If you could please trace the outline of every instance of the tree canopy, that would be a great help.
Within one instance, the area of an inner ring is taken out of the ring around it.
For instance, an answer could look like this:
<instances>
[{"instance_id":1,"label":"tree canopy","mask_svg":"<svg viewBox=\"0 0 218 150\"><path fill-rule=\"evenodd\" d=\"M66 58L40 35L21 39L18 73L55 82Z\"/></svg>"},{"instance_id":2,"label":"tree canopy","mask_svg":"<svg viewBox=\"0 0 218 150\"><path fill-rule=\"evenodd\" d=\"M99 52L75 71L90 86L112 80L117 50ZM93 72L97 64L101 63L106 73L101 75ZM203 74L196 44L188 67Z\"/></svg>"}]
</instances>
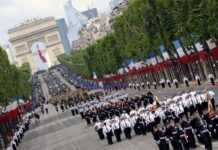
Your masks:
<instances>
[{"instance_id":1,"label":"tree canopy","mask_svg":"<svg viewBox=\"0 0 218 150\"><path fill-rule=\"evenodd\" d=\"M11 65L9 62L6 52L0 47L0 73L1 71L0 78L0 105L7 105L13 98L17 99L19 97L29 97L31 93L31 83L30 79L31 77L30 68L28 64L24 64L23 66L19 68L14 65Z\"/></svg>"},{"instance_id":2,"label":"tree canopy","mask_svg":"<svg viewBox=\"0 0 218 150\"><path fill-rule=\"evenodd\" d=\"M213 39L218 44L217 40L218 38L218 1L216 0L134 0L129 3L128 9L124 11L122 15L114 18L112 27L113 31L106 36L87 48L81 52L85 62L84 62L88 68L89 73L85 73L86 76L91 75L91 72L95 71L99 77L105 74L116 72L118 68L122 67L124 61L128 59L145 60L151 52L161 56L160 49L161 44L163 46L170 56L172 58L179 55L172 42L179 39L184 48L193 47L195 42L201 42L206 47L206 40ZM73 72L79 73L82 71L76 70ZM75 53L71 53L71 57L74 57ZM77 57L76 59L82 59ZM76 61L75 59L70 61ZM83 69L82 65L80 69Z\"/></svg>"}]
</instances>

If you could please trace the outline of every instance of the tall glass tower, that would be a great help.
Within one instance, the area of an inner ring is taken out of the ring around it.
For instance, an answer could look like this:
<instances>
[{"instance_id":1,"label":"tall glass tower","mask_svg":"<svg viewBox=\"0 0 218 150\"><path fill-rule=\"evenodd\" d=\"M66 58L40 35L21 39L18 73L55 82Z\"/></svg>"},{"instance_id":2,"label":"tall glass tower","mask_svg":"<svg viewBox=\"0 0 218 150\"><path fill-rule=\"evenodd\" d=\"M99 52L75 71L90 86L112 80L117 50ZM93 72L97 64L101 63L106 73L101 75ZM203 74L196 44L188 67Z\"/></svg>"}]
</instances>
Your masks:
<instances>
[{"instance_id":1,"label":"tall glass tower","mask_svg":"<svg viewBox=\"0 0 218 150\"><path fill-rule=\"evenodd\" d=\"M88 20L88 18L87 18L77 10L73 7L71 0L68 0L65 5L65 11L66 17L69 25L68 29L69 28L68 36L71 42L78 39L79 37L79 32L82 27L86 24L87 24Z\"/></svg>"}]
</instances>

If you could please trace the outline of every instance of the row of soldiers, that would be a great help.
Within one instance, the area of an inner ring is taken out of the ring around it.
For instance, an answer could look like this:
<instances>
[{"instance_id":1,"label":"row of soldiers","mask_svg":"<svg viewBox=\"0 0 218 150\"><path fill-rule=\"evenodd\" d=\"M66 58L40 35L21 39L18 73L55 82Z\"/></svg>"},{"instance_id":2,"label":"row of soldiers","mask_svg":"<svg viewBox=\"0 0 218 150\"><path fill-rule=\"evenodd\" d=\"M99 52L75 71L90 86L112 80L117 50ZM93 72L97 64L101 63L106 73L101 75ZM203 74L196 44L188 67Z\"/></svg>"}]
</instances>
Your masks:
<instances>
[{"instance_id":1,"label":"row of soldiers","mask_svg":"<svg viewBox=\"0 0 218 150\"><path fill-rule=\"evenodd\" d=\"M201 93L194 92L186 93L180 96L177 96L172 99L167 99L165 102L155 101L151 104L146 105L146 107L142 106L133 108L129 112L125 111L120 115L114 115L108 118L103 121L100 121L95 124L95 128L101 140L106 137L109 144L113 144L112 138L114 134L118 142L122 141L121 140L121 134L124 133L127 139L131 139L132 129L136 135L146 135L147 132L151 131L158 146L160 150L169 150L169 140L175 150L180 149L188 149L196 147L196 143L194 135L196 133L199 142L205 145L206 149L212 149L211 139L210 132L214 138L218 138L218 132L217 128L218 120L216 115L209 119L207 112L205 115L202 111L208 108L208 99L212 109L215 110L214 97L214 92L210 91ZM194 128L195 132L193 132Z\"/></svg>"},{"instance_id":2,"label":"row of soldiers","mask_svg":"<svg viewBox=\"0 0 218 150\"><path fill-rule=\"evenodd\" d=\"M149 103L153 103L153 94L150 92L146 93L148 94L144 94L141 96L137 96L130 98L125 95L122 99L118 99L106 100L107 101L101 100L92 100L77 106L77 107L82 119L85 119L88 125L96 123L98 121L102 121L106 119L110 118L115 115L119 117L122 113L124 111L128 113L133 109L139 108L143 106L144 107L146 107ZM77 110L75 109L71 109L75 111Z\"/></svg>"},{"instance_id":3,"label":"row of soldiers","mask_svg":"<svg viewBox=\"0 0 218 150\"><path fill-rule=\"evenodd\" d=\"M22 124L21 124L17 127L15 132L14 133L12 139L11 137L11 141L6 150L17 150L17 148L21 142L23 138L25 133L29 130L29 126L31 122L31 115L28 113L24 118L24 120Z\"/></svg>"},{"instance_id":4,"label":"row of soldiers","mask_svg":"<svg viewBox=\"0 0 218 150\"><path fill-rule=\"evenodd\" d=\"M155 81L152 82L152 83L149 81L148 80L145 84L144 82L140 83L129 83L129 88L138 89L138 90L145 89L146 89L146 86L149 90L153 86L154 89L157 89L159 84L162 88L165 88L167 85L170 89L174 84L176 88L179 88L179 82L176 78L171 81L172 80L161 78L163 79L160 79L159 83ZM213 85L215 85L215 78L213 74L209 74L208 77L209 82ZM188 77L185 76L183 79L183 83L188 87L190 86L190 82L188 78ZM202 82L199 75L196 75L195 78L196 81L199 86L203 83L200 82Z\"/></svg>"}]
</instances>

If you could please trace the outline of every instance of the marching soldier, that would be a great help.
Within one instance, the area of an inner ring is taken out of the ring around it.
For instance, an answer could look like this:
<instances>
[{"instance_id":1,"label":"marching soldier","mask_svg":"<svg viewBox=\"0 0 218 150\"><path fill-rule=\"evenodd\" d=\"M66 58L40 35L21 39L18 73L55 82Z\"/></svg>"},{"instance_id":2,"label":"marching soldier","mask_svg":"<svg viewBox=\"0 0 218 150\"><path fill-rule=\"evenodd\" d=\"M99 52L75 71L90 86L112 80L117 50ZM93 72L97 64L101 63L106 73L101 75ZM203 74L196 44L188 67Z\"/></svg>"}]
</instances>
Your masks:
<instances>
[{"instance_id":1,"label":"marching soldier","mask_svg":"<svg viewBox=\"0 0 218 150\"><path fill-rule=\"evenodd\" d=\"M152 132L154 139L156 142L159 148L159 150L170 150L168 140L165 134L163 129L160 129L156 127L154 127Z\"/></svg>"},{"instance_id":2,"label":"marching soldier","mask_svg":"<svg viewBox=\"0 0 218 150\"><path fill-rule=\"evenodd\" d=\"M106 121L104 122L103 131L104 135L107 137L107 141L109 145L112 145L113 143L112 137L113 135L111 127L108 121Z\"/></svg>"},{"instance_id":3,"label":"marching soldier","mask_svg":"<svg viewBox=\"0 0 218 150\"><path fill-rule=\"evenodd\" d=\"M95 127L94 125L95 130L98 134L100 140L103 140L105 137L104 136L102 123L100 122L96 122Z\"/></svg>"},{"instance_id":4,"label":"marching soldier","mask_svg":"<svg viewBox=\"0 0 218 150\"><path fill-rule=\"evenodd\" d=\"M151 82L147 81L147 85L149 90L151 87L150 88L150 83Z\"/></svg>"},{"instance_id":5,"label":"marching soldier","mask_svg":"<svg viewBox=\"0 0 218 150\"><path fill-rule=\"evenodd\" d=\"M138 82L136 85L137 90L141 91L139 90L141 90L140 85Z\"/></svg>"},{"instance_id":6,"label":"marching soldier","mask_svg":"<svg viewBox=\"0 0 218 150\"><path fill-rule=\"evenodd\" d=\"M174 150L183 150L183 149L180 139L178 131L179 129L175 127L175 124L173 123L169 123L168 125L167 123L166 134L169 139L170 139L172 146Z\"/></svg>"},{"instance_id":7,"label":"marching soldier","mask_svg":"<svg viewBox=\"0 0 218 150\"><path fill-rule=\"evenodd\" d=\"M144 128L144 123L141 117L138 117L136 120L136 121L134 128L137 136L138 135L142 135L140 134L146 135L146 132Z\"/></svg>"},{"instance_id":8,"label":"marching soldier","mask_svg":"<svg viewBox=\"0 0 218 150\"><path fill-rule=\"evenodd\" d=\"M132 86L132 83L129 83L129 87L131 90Z\"/></svg>"},{"instance_id":9,"label":"marching soldier","mask_svg":"<svg viewBox=\"0 0 218 150\"><path fill-rule=\"evenodd\" d=\"M174 80L173 78L173 82L175 85L177 89L179 87L178 82L179 81L175 78Z\"/></svg>"},{"instance_id":10,"label":"marching soldier","mask_svg":"<svg viewBox=\"0 0 218 150\"><path fill-rule=\"evenodd\" d=\"M121 128L124 133L126 138L129 139L131 139L131 124L129 120L129 118L125 117L124 117L122 121L121 119Z\"/></svg>"},{"instance_id":11,"label":"marching soldier","mask_svg":"<svg viewBox=\"0 0 218 150\"><path fill-rule=\"evenodd\" d=\"M182 123L181 121L181 126L185 132L185 133L188 137L188 140L190 144L191 149L192 148L196 148L197 147L196 144L195 137L193 131L193 129L189 123L183 119Z\"/></svg>"},{"instance_id":12,"label":"marching soldier","mask_svg":"<svg viewBox=\"0 0 218 150\"><path fill-rule=\"evenodd\" d=\"M185 76L183 79L183 81L188 88L189 86L189 81L187 77Z\"/></svg>"},{"instance_id":13,"label":"marching soldier","mask_svg":"<svg viewBox=\"0 0 218 150\"><path fill-rule=\"evenodd\" d=\"M157 83L154 81L153 83L154 89L157 89Z\"/></svg>"},{"instance_id":14,"label":"marching soldier","mask_svg":"<svg viewBox=\"0 0 218 150\"><path fill-rule=\"evenodd\" d=\"M189 150L190 148L190 144L188 140L188 137L184 130L180 129L179 128L178 132L180 139L185 150Z\"/></svg>"},{"instance_id":15,"label":"marching soldier","mask_svg":"<svg viewBox=\"0 0 218 150\"><path fill-rule=\"evenodd\" d=\"M166 81L168 85L169 88L171 88L171 82L168 78L167 81Z\"/></svg>"},{"instance_id":16,"label":"marching soldier","mask_svg":"<svg viewBox=\"0 0 218 150\"><path fill-rule=\"evenodd\" d=\"M141 84L142 89L145 89L145 83L143 81Z\"/></svg>"},{"instance_id":17,"label":"marching soldier","mask_svg":"<svg viewBox=\"0 0 218 150\"><path fill-rule=\"evenodd\" d=\"M86 112L84 117L87 123L87 125L91 125L90 115L90 111L88 111Z\"/></svg>"},{"instance_id":18,"label":"marching soldier","mask_svg":"<svg viewBox=\"0 0 218 150\"><path fill-rule=\"evenodd\" d=\"M120 122L118 117L116 117L113 119L112 126L111 124L113 132L116 138L117 142L120 142L121 140L121 134L122 132L120 126Z\"/></svg>"},{"instance_id":19,"label":"marching soldier","mask_svg":"<svg viewBox=\"0 0 218 150\"><path fill-rule=\"evenodd\" d=\"M198 85L200 86L201 84L200 76L199 75L195 75L195 80L196 80Z\"/></svg>"},{"instance_id":20,"label":"marching soldier","mask_svg":"<svg viewBox=\"0 0 218 150\"><path fill-rule=\"evenodd\" d=\"M165 79L162 78L159 83L161 84L162 88L165 88Z\"/></svg>"},{"instance_id":21,"label":"marching soldier","mask_svg":"<svg viewBox=\"0 0 218 150\"><path fill-rule=\"evenodd\" d=\"M72 115L75 116L75 106L73 105L70 110L71 110Z\"/></svg>"},{"instance_id":22,"label":"marching soldier","mask_svg":"<svg viewBox=\"0 0 218 150\"><path fill-rule=\"evenodd\" d=\"M211 136L209 130L205 127L207 126L201 125L200 130L199 128L200 131L198 137L199 135L204 145L206 150L212 150L213 148L212 147L212 143Z\"/></svg>"}]
</instances>

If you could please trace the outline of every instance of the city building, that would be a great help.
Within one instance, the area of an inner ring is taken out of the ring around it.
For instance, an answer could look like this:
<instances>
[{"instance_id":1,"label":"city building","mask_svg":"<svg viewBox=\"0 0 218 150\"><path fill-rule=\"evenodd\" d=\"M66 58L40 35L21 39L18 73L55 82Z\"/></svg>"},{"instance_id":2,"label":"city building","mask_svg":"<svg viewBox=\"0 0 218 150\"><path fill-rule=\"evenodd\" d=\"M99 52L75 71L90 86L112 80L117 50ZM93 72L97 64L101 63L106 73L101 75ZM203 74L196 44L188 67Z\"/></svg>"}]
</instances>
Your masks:
<instances>
[{"instance_id":1,"label":"city building","mask_svg":"<svg viewBox=\"0 0 218 150\"><path fill-rule=\"evenodd\" d=\"M57 21L52 17L46 17L48 18L39 19L35 19L29 20L22 24L18 26L8 30L9 40L13 47L15 51L16 63L17 66L20 66L25 63L29 63L32 71L32 73L37 72L37 71L46 69L54 65L59 63L57 57L65 52L64 49L64 45L61 38L61 34L59 32L60 30Z\"/></svg>"},{"instance_id":2,"label":"city building","mask_svg":"<svg viewBox=\"0 0 218 150\"><path fill-rule=\"evenodd\" d=\"M68 53L71 51L71 48L67 33L68 33L68 30L67 25L65 21L65 19L61 18L63 19L58 19L57 22L59 32L64 48L65 52Z\"/></svg>"},{"instance_id":3,"label":"city building","mask_svg":"<svg viewBox=\"0 0 218 150\"><path fill-rule=\"evenodd\" d=\"M82 12L82 14L88 18L88 20L98 17L98 12L96 8L91 8L93 9L89 9L87 10Z\"/></svg>"},{"instance_id":4,"label":"city building","mask_svg":"<svg viewBox=\"0 0 218 150\"><path fill-rule=\"evenodd\" d=\"M79 37L79 32L82 27L86 24L87 24L88 20L89 19L73 7L72 2L71 4L71 0L68 0L65 5L65 12L68 24L68 35L70 42L71 42L78 39Z\"/></svg>"},{"instance_id":5,"label":"city building","mask_svg":"<svg viewBox=\"0 0 218 150\"><path fill-rule=\"evenodd\" d=\"M101 16L96 18L89 21L86 25L81 28L80 33L80 37L79 39L72 42L72 48L73 50L77 50L83 48L85 48L92 44L99 39L104 37L108 32L111 32L110 19L110 17L105 15L103 15Z\"/></svg>"}]
</instances>

